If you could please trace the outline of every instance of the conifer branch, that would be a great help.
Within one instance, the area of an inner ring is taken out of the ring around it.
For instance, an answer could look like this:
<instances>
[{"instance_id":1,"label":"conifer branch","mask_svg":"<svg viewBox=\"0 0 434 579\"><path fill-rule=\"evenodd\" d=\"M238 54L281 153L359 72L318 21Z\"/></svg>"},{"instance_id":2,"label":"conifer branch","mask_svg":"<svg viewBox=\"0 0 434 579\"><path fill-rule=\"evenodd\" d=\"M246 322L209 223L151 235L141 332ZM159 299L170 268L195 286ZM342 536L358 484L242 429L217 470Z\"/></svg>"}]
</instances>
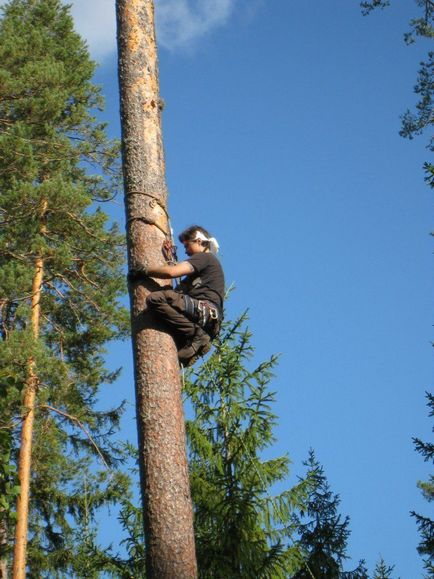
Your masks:
<instances>
[{"instance_id":1,"label":"conifer branch","mask_svg":"<svg viewBox=\"0 0 434 579\"><path fill-rule=\"evenodd\" d=\"M42 314L42 318L58 332L62 338L65 336L63 329L55 322L46 315L44 314Z\"/></svg>"},{"instance_id":2,"label":"conifer branch","mask_svg":"<svg viewBox=\"0 0 434 579\"><path fill-rule=\"evenodd\" d=\"M101 238L94 234L90 228L76 215L68 211L62 210L51 209L51 213L61 213L65 215L80 226L90 237L96 240L101 243L107 243L108 239L106 238Z\"/></svg>"},{"instance_id":3,"label":"conifer branch","mask_svg":"<svg viewBox=\"0 0 434 579\"><path fill-rule=\"evenodd\" d=\"M12 430L21 424L21 420L18 421L12 422L9 424L0 425L0 430Z\"/></svg>"},{"instance_id":4,"label":"conifer branch","mask_svg":"<svg viewBox=\"0 0 434 579\"><path fill-rule=\"evenodd\" d=\"M63 283L69 287L69 289L83 297L85 301L89 303L91 305L101 314L101 310L97 303L92 300L86 293L76 287L63 275L59 273L56 273L56 277L63 281Z\"/></svg>"},{"instance_id":5,"label":"conifer branch","mask_svg":"<svg viewBox=\"0 0 434 579\"><path fill-rule=\"evenodd\" d=\"M80 269L79 270L69 270L67 271L78 278L78 279L86 281L87 283L96 289L100 290L101 286L92 280L88 277L84 270L84 264L82 260L76 260L79 264Z\"/></svg>"},{"instance_id":6,"label":"conifer branch","mask_svg":"<svg viewBox=\"0 0 434 579\"><path fill-rule=\"evenodd\" d=\"M76 318L76 319L80 325L82 322L80 317L78 313L78 309L74 303L65 295L53 284L50 282L46 280L45 285L51 289L60 297L62 301L66 302L70 307Z\"/></svg>"},{"instance_id":7,"label":"conifer branch","mask_svg":"<svg viewBox=\"0 0 434 579\"><path fill-rule=\"evenodd\" d=\"M106 468L106 469L110 471L110 468L105 459L98 446L94 440L89 432L78 418L65 412L55 408L51 405L43 404L38 407L49 410L65 418L78 425L85 434L95 449L101 460Z\"/></svg>"},{"instance_id":8,"label":"conifer branch","mask_svg":"<svg viewBox=\"0 0 434 579\"><path fill-rule=\"evenodd\" d=\"M0 256L8 256L19 261L26 262L28 262L29 257L33 258L35 256L31 253L23 254L17 254L9 250L1 250L0 252Z\"/></svg>"},{"instance_id":9,"label":"conifer branch","mask_svg":"<svg viewBox=\"0 0 434 579\"><path fill-rule=\"evenodd\" d=\"M33 292L29 293L25 293L23 296L19 297L14 297L12 300L11 298L11 302L23 302L27 301L33 297Z\"/></svg>"}]
</instances>

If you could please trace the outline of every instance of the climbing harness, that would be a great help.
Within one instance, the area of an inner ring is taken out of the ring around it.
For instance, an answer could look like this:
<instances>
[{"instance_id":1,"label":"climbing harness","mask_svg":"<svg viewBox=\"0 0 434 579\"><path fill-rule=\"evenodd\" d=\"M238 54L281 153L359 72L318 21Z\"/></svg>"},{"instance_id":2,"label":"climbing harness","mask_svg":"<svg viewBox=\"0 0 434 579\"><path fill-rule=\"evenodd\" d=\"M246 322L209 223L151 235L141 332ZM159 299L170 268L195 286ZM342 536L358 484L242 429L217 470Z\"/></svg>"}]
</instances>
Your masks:
<instances>
[{"instance_id":1,"label":"climbing harness","mask_svg":"<svg viewBox=\"0 0 434 579\"><path fill-rule=\"evenodd\" d=\"M220 319L219 312L216 306L211 302L203 300L198 300L198 308L199 318L198 323L201 327L205 329L213 340L218 334L220 329Z\"/></svg>"},{"instance_id":2,"label":"climbing harness","mask_svg":"<svg viewBox=\"0 0 434 579\"><path fill-rule=\"evenodd\" d=\"M193 298L187 294L183 294L184 296L185 313L193 322L197 324L208 333L211 339L215 339L219 334L221 323L221 317L219 313L219 310L215 304L206 300L200 300Z\"/></svg>"}]
</instances>

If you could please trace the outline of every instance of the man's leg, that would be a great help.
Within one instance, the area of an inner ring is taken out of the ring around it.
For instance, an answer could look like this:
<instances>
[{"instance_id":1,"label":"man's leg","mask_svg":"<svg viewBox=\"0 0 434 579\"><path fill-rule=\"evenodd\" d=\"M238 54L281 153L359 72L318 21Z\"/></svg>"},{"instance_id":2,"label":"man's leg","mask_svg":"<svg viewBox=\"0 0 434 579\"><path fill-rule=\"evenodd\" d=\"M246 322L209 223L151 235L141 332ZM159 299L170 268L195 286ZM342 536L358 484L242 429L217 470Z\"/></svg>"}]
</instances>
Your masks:
<instances>
[{"instance_id":1,"label":"man's leg","mask_svg":"<svg viewBox=\"0 0 434 579\"><path fill-rule=\"evenodd\" d=\"M185 365L193 364L199 356L206 354L211 349L211 341L209 336L201 327L190 320L185 314L186 309L183 294L170 290L162 290L150 293L147 298L147 305L158 317L168 325L170 329L176 331L177 337L182 336L187 340L187 344L178 351L179 360Z\"/></svg>"},{"instance_id":2,"label":"man's leg","mask_svg":"<svg viewBox=\"0 0 434 579\"><path fill-rule=\"evenodd\" d=\"M183 295L170 289L168 290L161 290L150 293L147 297L146 301L149 308L152 311L172 330L188 339L192 339L196 331L196 324L186 317L184 299Z\"/></svg>"}]
</instances>

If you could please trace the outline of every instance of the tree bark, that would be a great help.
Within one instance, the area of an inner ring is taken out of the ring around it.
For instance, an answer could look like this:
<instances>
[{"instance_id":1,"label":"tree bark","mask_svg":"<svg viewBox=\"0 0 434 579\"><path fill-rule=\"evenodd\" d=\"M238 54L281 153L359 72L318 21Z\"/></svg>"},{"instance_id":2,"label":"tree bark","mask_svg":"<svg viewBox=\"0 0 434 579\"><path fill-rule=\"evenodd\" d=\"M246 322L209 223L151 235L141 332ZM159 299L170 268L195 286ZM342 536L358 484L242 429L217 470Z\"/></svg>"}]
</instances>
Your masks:
<instances>
[{"instance_id":1,"label":"tree bark","mask_svg":"<svg viewBox=\"0 0 434 579\"><path fill-rule=\"evenodd\" d=\"M35 371L35 360L30 359L28 365L28 378L25 387L23 404L26 413L22 421L21 441L18 468L18 475L20 486L20 492L17 502L17 523L15 531L15 538L13 568L13 579L24 579L26 575L26 559L28 536L28 521L30 492L31 462L33 429L35 414L35 403L38 384L38 378ZM40 303L44 263L42 257L38 257L35 261L35 266L32 287L32 327L34 340L38 340L39 334L40 312ZM42 217L45 214L47 204L43 203Z\"/></svg>"},{"instance_id":2,"label":"tree bark","mask_svg":"<svg viewBox=\"0 0 434 579\"><path fill-rule=\"evenodd\" d=\"M171 579L193 578L197 576L193 528L193 521L185 443L185 428L181 394L181 386L176 348L170 335L158 328L146 309L145 299L149 292L160 287L155 281L149 280L142 284L130 284L131 318L135 376L140 469L147 557L146 570L148 578ZM167 195L162 137L157 55L154 24L154 6L152 0L117 0L117 13L123 161L127 231L128 260L130 268L163 262L161 247L169 228L166 205Z\"/></svg>"},{"instance_id":3,"label":"tree bark","mask_svg":"<svg viewBox=\"0 0 434 579\"><path fill-rule=\"evenodd\" d=\"M8 579L8 555L9 535L8 514L5 509L0 509L0 579ZM6 340L10 329L9 320L9 314L8 301L4 299L0 301L0 323L1 327L0 332L0 340ZM3 420L7 420L7 416L3 416Z\"/></svg>"},{"instance_id":4,"label":"tree bark","mask_svg":"<svg viewBox=\"0 0 434 579\"><path fill-rule=\"evenodd\" d=\"M0 550L1 554L0 561L0 579L8 579L8 561L7 557L8 537L8 526L6 520L3 518L0 522Z\"/></svg>"}]
</instances>

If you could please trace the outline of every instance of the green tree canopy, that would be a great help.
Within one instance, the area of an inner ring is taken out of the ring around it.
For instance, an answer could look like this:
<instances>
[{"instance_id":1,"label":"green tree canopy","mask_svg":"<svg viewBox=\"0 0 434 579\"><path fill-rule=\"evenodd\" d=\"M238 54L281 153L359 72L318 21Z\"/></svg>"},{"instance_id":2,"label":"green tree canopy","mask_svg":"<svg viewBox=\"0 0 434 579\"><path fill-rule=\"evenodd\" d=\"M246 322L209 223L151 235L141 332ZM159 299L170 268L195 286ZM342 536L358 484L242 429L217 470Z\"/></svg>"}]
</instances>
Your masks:
<instances>
[{"instance_id":1,"label":"green tree canopy","mask_svg":"<svg viewBox=\"0 0 434 579\"><path fill-rule=\"evenodd\" d=\"M312 449L305 464L308 468L308 476L313 482L313 487L309 495L306 509L301 511L300 515L295 514L293 520L300 538L300 544L307 560L307 565L294 575L294 579L312 579L312 577L326 579L368 579L368 573L363 561L352 571L343 571L344 560L348 559L347 552L348 539L351 533L349 526L349 516L343 517L338 511L340 500L339 495L332 492L322 467L316 458Z\"/></svg>"},{"instance_id":2,"label":"green tree canopy","mask_svg":"<svg viewBox=\"0 0 434 579\"><path fill-rule=\"evenodd\" d=\"M272 410L274 395L269 386L277 360L274 356L250 370L253 348L251 344L251 334L245 326L246 316L241 316L237 321L225 325L214 354L196 372L188 375L185 386L186 396L192 408L193 417L187 424L192 493L195 515L195 528L198 563L201 577L233 579L240 577L271 578L288 577L303 564L298 546L294 543L291 516L294 509L303 507L309 483L303 481L286 491L273 493L273 485L284 483L288 474L289 458L285 456L264 459L263 454L272 444L276 417Z\"/></svg>"},{"instance_id":3,"label":"green tree canopy","mask_svg":"<svg viewBox=\"0 0 434 579\"><path fill-rule=\"evenodd\" d=\"M429 577L434 577L434 521L429 517L412 512L412 515L416 520L421 540L417 549L424 559L424 565ZM414 438L413 441L417 452L423 457L425 462L434 463L434 444L430 442L425 442L418 438ZM419 481L418 485L425 499L430 503L434 501L434 475L430 474L428 481ZM427 403L430 410L429 414L430 418L434 416L434 396L430 393L426 393Z\"/></svg>"},{"instance_id":4,"label":"green tree canopy","mask_svg":"<svg viewBox=\"0 0 434 579\"><path fill-rule=\"evenodd\" d=\"M29 562L31 575L41 577L55 569L73 569L78 539L83 538L83 521L91 520L96 508L117 498L126 488L127 478L113 470L123 454L111 437L118 424L121 409L102 410L97 407L99 386L113 382L119 373L105 367L105 343L127 335L128 313L119 303L125 287L122 269L124 258L124 238L97 202L109 200L116 191L118 175L118 144L107 139L104 125L97 120L97 111L103 104L99 89L91 82L96 65L90 60L86 44L74 31L69 8L59 0L12 0L2 7L0 31L0 331L1 429L8 434L12 455L16 457L21 416L27 411L21 405L21 395L28 374L29 360L33 361L38 380L37 411L32 464L31 519ZM43 265L39 338L35 341L31 321L32 284L38 259ZM11 523L5 519L10 503L0 511L10 543ZM95 470L95 460L107 466Z\"/></svg>"}]
</instances>

